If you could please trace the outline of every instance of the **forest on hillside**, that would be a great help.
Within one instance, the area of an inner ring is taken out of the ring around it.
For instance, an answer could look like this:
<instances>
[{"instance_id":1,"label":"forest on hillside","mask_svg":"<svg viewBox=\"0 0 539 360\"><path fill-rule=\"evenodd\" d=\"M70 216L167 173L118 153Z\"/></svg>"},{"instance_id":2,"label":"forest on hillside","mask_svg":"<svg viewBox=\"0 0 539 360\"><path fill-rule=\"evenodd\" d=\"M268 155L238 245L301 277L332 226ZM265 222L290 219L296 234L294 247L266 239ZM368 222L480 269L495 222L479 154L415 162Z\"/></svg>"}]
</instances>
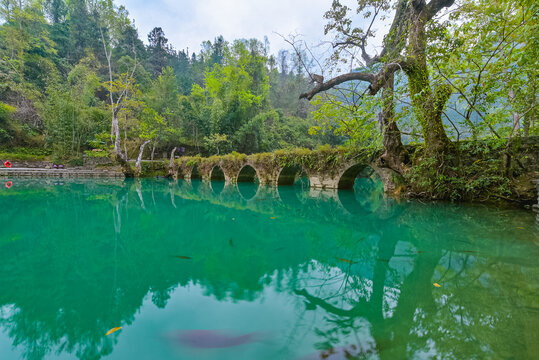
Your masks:
<instances>
[{"instance_id":1,"label":"forest on hillside","mask_svg":"<svg viewBox=\"0 0 539 360\"><path fill-rule=\"evenodd\" d=\"M221 36L202 44L200 51L175 50L160 27L155 27L147 36L147 46L143 43L125 8L115 6L112 1L71 0L9 1L0 2L0 17L3 21L0 30L0 149L50 155L59 160L78 160L85 152L91 156L105 156L117 134L111 131L111 117L118 122L121 148L128 158L136 157L141 143L150 140L151 155L177 147L184 148L186 153L207 155L234 151L249 153L292 147L312 148L323 143L340 144L344 139L339 136L311 136L308 131L314 124L311 105L305 100L299 101L299 94L309 88L309 81L295 52L280 50L277 56L271 55L268 40L240 39L228 42Z\"/></svg>"},{"instance_id":2,"label":"forest on hillside","mask_svg":"<svg viewBox=\"0 0 539 360\"><path fill-rule=\"evenodd\" d=\"M141 144L149 144L145 159L178 147L183 154L214 155L235 151L248 154L295 147L314 148L323 144L383 149L394 152L388 166L402 173L402 143L423 143L434 152L444 153L449 140L476 139L506 140L537 135L539 127L536 122L538 49L538 6L532 1L439 0L417 1L415 8L403 1L359 1L356 9L351 9L337 1L327 5L325 33L331 40L332 53L326 58L317 58L304 42L288 36L289 48L273 54L267 39L225 39L221 36L204 42L199 50L180 49L183 44L170 44L163 30L157 25L143 42L125 7L114 4L113 0L1 0L0 8L0 151L16 154L47 155L59 161L81 162L83 155L99 157L115 154L125 159L137 158ZM417 10L421 14L431 11L419 28L422 37L418 48L413 50L412 24L405 18ZM384 49L374 56L367 55L369 41L384 35ZM372 26L392 17L394 22L388 35L378 34ZM414 51L419 51L421 75L413 74ZM367 18L368 27L358 27L352 15ZM383 75L384 86L379 80L373 92L373 81ZM390 99L380 88L391 86ZM344 68L346 81L336 81Z\"/></svg>"}]
</instances>

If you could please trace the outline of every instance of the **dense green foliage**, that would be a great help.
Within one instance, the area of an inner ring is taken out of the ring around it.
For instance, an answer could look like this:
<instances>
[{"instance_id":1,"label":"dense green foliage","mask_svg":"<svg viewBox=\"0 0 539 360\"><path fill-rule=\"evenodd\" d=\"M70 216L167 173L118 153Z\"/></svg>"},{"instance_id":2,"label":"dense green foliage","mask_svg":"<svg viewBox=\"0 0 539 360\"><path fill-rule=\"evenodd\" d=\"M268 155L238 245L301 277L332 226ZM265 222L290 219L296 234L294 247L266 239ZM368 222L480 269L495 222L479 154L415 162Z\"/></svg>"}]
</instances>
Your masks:
<instances>
[{"instance_id":1,"label":"dense green foliage","mask_svg":"<svg viewBox=\"0 0 539 360\"><path fill-rule=\"evenodd\" d=\"M444 130L451 140L490 138L511 138L517 136L539 135L539 126L537 122L537 72L539 57L538 21L539 7L535 1L514 1L456 0L447 11L448 15L435 18L426 24L426 61L430 76L430 85L420 89L419 94L412 95L413 71L405 69L409 62L403 60L400 70L395 73L394 116L405 136L405 141L424 142L424 136L417 110L422 104L417 102L424 92L450 89L451 95L448 102L441 105ZM334 53L330 60L334 70L341 68L343 63L359 72L380 71L381 65L377 63L370 64L359 56L349 56L350 52L360 52L372 37L383 35L384 28L380 20L389 19L401 1L384 1L360 0L356 9L351 9L336 0L325 16L329 20L325 32L334 38ZM318 102L324 101L324 106L318 109L316 117L320 122L318 131L333 131L347 134L354 142L369 143L380 140L375 110L383 107L381 93L373 97L363 96L369 83L357 81L351 81L318 96ZM391 30L385 37L386 55L378 61L410 56L404 35L395 41ZM368 27L355 26L354 17L356 11L367 20ZM338 117L339 121L325 121Z\"/></svg>"},{"instance_id":2,"label":"dense green foliage","mask_svg":"<svg viewBox=\"0 0 539 360\"><path fill-rule=\"evenodd\" d=\"M514 156L522 139L533 139L539 132L537 121L538 5L533 1L446 0L412 3L405 0L359 0L355 10L335 0L326 14L325 34L334 37L332 52L324 66L311 59L313 52L291 40L295 52L279 51L277 56L271 55L268 40L241 39L228 42L222 36L203 42L199 53L173 49L160 26L149 32L147 46L142 42L124 7L115 5L113 0L7 0L0 2L0 128L0 149L14 158L28 158L29 154L54 155L54 159L82 163L82 156L103 157L113 155L127 169L125 160L135 159L148 143L143 158L167 158L174 147L179 155L226 155L234 152L246 154L272 152L281 149L313 149L323 145L346 145L350 150L381 154L379 165L394 170L411 184L411 192L432 197L462 199L493 190L496 194L512 196L516 189L507 184L520 176L535 177L536 165ZM484 167L485 162L468 164L462 155L469 145L450 142L485 140L494 144L496 166ZM381 52L369 57L370 40L384 30L384 18L394 20L383 41ZM325 76L342 74L330 80L312 72L316 62ZM356 27L355 15L366 18L367 28ZM420 144L418 152L407 152L402 144Z\"/></svg>"},{"instance_id":3,"label":"dense green foliage","mask_svg":"<svg viewBox=\"0 0 539 360\"><path fill-rule=\"evenodd\" d=\"M143 44L124 7L118 7L110 0L65 0L9 1L0 3L0 87L0 148L9 149L16 147L50 148L56 159L80 158L84 152L92 156L105 156L115 145L114 139L119 135L121 150L130 158L136 158L141 143L150 139L151 156L178 147L186 148L188 153L216 154L237 151L248 153L298 146L312 148L324 142L341 143L340 136L314 136L307 131L314 123L308 102L298 100L300 92L308 88L308 80L296 63L297 59L286 51L280 51L278 59L269 54L269 43L253 39L228 42L221 37L203 43L199 54L173 49L161 28L156 27L148 35L148 45ZM119 124L115 133L115 118Z\"/></svg>"},{"instance_id":4,"label":"dense green foliage","mask_svg":"<svg viewBox=\"0 0 539 360\"><path fill-rule=\"evenodd\" d=\"M534 198L534 194L523 196L522 183L527 190L532 186L530 180L537 177L537 158L530 162L525 157L529 148L521 148L521 143L536 144L539 127L536 120L537 109L538 27L539 6L533 1L441 0L437 1L377 0L358 0L355 10L336 0L325 15L328 22L324 31L333 38L333 53L329 60L332 78L301 95L319 105L313 115L319 123L310 132L332 132L348 136L351 144L362 147L375 146L382 142L385 148L380 160L384 166L392 169L407 181L408 194L430 198L465 200L491 197ZM369 42L374 37L379 37L385 32L382 49L374 49ZM407 152L400 140L405 143L419 144ZM490 144L484 153L473 141L482 140L477 144ZM394 18L388 32L384 20ZM358 13L365 21L355 21ZM475 159L478 151L483 155Z\"/></svg>"}]
</instances>

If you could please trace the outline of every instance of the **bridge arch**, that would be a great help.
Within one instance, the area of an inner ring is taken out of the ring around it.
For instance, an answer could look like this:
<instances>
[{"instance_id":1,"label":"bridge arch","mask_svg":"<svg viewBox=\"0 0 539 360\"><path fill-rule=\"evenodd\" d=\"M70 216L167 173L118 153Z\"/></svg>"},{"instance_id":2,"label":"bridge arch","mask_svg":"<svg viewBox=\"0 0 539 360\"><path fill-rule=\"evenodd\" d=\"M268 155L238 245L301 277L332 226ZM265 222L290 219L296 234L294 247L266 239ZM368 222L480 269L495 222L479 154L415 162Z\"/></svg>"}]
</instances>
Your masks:
<instances>
[{"instance_id":1,"label":"bridge arch","mask_svg":"<svg viewBox=\"0 0 539 360\"><path fill-rule=\"evenodd\" d=\"M249 164L244 164L237 173L236 178L236 184L238 191L240 195L245 201L249 201L255 198L258 192L260 185L260 177L257 170L253 165ZM254 184L255 186L251 185Z\"/></svg>"},{"instance_id":2,"label":"bridge arch","mask_svg":"<svg viewBox=\"0 0 539 360\"><path fill-rule=\"evenodd\" d=\"M246 164L241 167L236 177L236 181L237 183L244 182L251 182L256 183L260 182L260 177L258 172L256 168L250 164Z\"/></svg>"},{"instance_id":3,"label":"bridge arch","mask_svg":"<svg viewBox=\"0 0 539 360\"><path fill-rule=\"evenodd\" d=\"M353 189L355 184L358 177L363 178L372 178L373 182L376 178L376 180L382 181L382 178L375 167L371 167L369 164L361 163L360 163L346 167L343 172L342 170L338 178L338 182L337 189Z\"/></svg>"},{"instance_id":4,"label":"bridge arch","mask_svg":"<svg viewBox=\"0 0 539 360\"><path fill-rule=\"evenodd\" d=\"M192 165L183 164L179 164L176 169L176 179L186 180L189 181L193 178L200 178L200 175L197 167L196 164Z\"/></svg>"},{"instance_id":5,"label":"bridge arch","mask_svg":"<svg viewBox=\"0 0 539 360\"><path fill-rule=\"evenodd\" d=\"M381 206L384 200L384 184L381 175L377 172L375 168L364 164L357 164L347 168L342 174L338 183L338 197L340 202L347 211L353 214L365 214L374 212ZM345 190L354 190L352 192Z\"/></svg>"},{"instance_id":6,"label":"bridge arch","mask_svg":"<svg viewBox=\"0 0 539 360\"><path fill-rule=\"evenodd\" d=\"M221 166L222 165L216 164L210 171L210 181L211 187L214 193L218 194L221 193L225 185L226 177L224 171Z\"/></svg>"},{"instance_id":7,"label":"bridge arch","mask_svg":"<svg viewBox=\"0 0 539 360\"><path fill-rule=\"evenodd\" d=\"M279 171L277 175L277 185L281 186L282 185L294 185L299 178L303 178L310 182L308 175L304 168L298 164L292 164L294 165L283 166Z\"/></svg>"},{"instance_id":8,"label":"bridge arch","mask_svg":"<svg viewBox=\"0 0 539 360\"><path fill-rule=\"evenodd\" d=\"M225 179L225 174L222 168L219 164L215 164L210 171L210 180L215 181L224 181Z\"/></svg>"},{"instance_id":9,"label":"bridge arch","mask_svg":"<svg viewBox=\"0 0 539 360\"><path fill-rule=\"evenodd\" d=\"M250 201L254 199L257 195L261 186L257 183L241 182L239 182L235 185L239 193L241 198L246 201Z\"/></svg>"}]
</instances>

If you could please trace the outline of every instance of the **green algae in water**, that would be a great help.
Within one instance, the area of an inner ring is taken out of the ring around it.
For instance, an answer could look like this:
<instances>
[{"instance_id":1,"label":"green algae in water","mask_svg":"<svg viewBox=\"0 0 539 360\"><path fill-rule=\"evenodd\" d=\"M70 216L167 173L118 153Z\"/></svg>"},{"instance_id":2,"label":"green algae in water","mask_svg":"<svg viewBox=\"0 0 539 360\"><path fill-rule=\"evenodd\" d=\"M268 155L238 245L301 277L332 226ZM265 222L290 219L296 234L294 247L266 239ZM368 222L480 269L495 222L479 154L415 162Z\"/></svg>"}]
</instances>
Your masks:
<instances>
[{"instance_id":1,"label":"green algae in water","mask_svg":"<svg viewBox=\"0 0 539 360\"><path fill-rule=\"evenodd\" d=\"M344 359L347 355L371 359L435 358L452 359L533 359L539 351L539 226L531 212L470 205L405 203L382 197L379 186L370 182L356 184L356 191L315 191L303 186L284 186L274 189L244 183L232 187L220 183L152 181L82 180L15 180L13 188L0 190L1 225L0 237L0 359L322 359ZM117 326L123 329L107 336L106 332Z\"/></svg>"}]
</instances>

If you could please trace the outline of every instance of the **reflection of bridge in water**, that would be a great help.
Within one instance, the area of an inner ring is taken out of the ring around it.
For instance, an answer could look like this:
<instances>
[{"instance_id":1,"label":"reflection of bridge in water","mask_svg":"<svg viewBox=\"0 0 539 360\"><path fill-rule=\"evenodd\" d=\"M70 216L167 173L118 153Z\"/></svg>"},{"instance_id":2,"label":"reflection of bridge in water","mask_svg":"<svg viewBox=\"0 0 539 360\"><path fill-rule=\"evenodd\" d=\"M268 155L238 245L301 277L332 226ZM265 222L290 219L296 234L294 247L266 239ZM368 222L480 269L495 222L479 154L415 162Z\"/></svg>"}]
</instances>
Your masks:
<instances>
[{"instance_id":1,"label":"reflection of bridge in water","mask_svg":"<svg viewBox=\"0 0 539 360\"><path fill-rule=\"evenodd\" d=\"M307 188L300 186L283 186L275 187L256 184L235 183L228 183L220 181L180 181L170 183L170 190L175 196L192 200L206 201L226 207L241 208L257 212L268 213L282 212L293 208L298 213L305 213L314 216L321 215L334 217L336 221L342 221L342 217L354 215L385 217L394 216L401 208L398 201L393 198L384 196L383 189L379 187L374 194L362 194L369 197L370 204L367 206L360 196L356 196L355 191L331 189ZM333 209L330 214L318 210L322 203L325 208L329 207Z\"/></svg>"}]
</instances>

